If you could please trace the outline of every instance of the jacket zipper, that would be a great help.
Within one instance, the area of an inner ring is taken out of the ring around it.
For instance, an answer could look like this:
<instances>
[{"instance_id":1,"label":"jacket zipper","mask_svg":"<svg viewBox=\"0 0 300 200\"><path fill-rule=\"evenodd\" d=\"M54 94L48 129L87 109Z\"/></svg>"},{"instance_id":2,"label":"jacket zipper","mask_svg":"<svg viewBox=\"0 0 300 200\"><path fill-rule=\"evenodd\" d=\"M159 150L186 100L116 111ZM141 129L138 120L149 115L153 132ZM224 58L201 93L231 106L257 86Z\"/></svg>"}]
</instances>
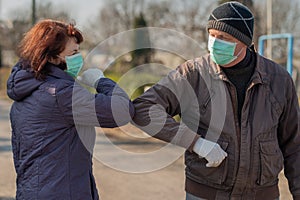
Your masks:
<instances>
[{"instance_id":1,"label":"jacket zipper","mask_svg":"<svg viewBox=\"0 0 300 200\"><path fill-rule=\"evenodd\" d=\"M245 102L248 101L249 103L248 110L249 108L248 113L249 111L248 117L248 121L251 120L252 120L253 116L252 117L253 113L251 112L252 110L252 105L250 100L251 92L253 93L253 91L252 91L255 84L252 82L251 81L246 91L245 98ZM254 155L252 152L250 155L250 168L248 174L251 174L251 170L253 170L254 166L253 167ZM251 141L250 148L250 152L254 151L253 150L253 141L252 134L249 136L251 136L250 141ZM261 173L261 170L259 166L259 172L257 173ZM252 129L252 127L249 128ZM251 124L250 125L251 127Z\"/></svg>"},{"instance_id":2,"label":"jacket zipper","mask_svg":"<svg viewBox=\"0 0 300 200\"><path fill-rule=\"evenodd\" d=\"M238 122L238 111L237 104L238 106L237 99L237 93L234 85L228 80L225 81L229 84L229 91L231 96L232 102L232 106L234 118L234 122L237 139L238 147L238 152L239 152L240 152L240 143L241 138L240 134L240 130ZM239 154L235 156L236 160L236 162L234 172L236 178L237 178L238 172L238 167L240 164L240 158ZM234 182L235 182L234 178L233 181Z\"/></svg>"},{"instance_id":3,"label":"jacket zipper","mask_svg":"<svg viewBox=\"0 0 300 200\"><path fill-rule=\"evenodd\" d=\"M232 92L230 92L232 96L232 102L234 118L234 122L237 134L237 140L239 148L240 148L241 132L238 120L238 102L236 89L232 83L230 81L230 91Z\"/></svg>"}]
</instances>

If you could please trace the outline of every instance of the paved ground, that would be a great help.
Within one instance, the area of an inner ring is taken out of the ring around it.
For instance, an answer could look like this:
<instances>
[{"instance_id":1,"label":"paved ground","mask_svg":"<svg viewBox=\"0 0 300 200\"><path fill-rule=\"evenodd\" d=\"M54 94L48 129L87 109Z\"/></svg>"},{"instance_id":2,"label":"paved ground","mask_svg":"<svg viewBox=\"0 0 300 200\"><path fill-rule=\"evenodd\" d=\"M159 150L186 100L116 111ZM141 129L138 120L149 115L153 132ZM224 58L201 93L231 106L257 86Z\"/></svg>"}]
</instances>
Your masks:
<instances>
[{"instance_id":1,"label":"paved ground","mask_svg":"<svg viewBox=\"0 0 300 200\"><path fill-rule=\"evenodd\" d=\"M162 153L158 151L156 152L164 158L174 157L168 162L175 161L170 164L155 162L160 158L157 154L149 155L154 157L158 156L158 159L153 159L139 160L139 158L131 160L126 151L136 155L144 153L145 157L155 150L159 150L164 144L158 140L148 139L145 143L145 139L139 139L132 140L125 134L119 134L119 129L104 129L105 134L99 134L97 137L97 144L95 149L94 172L99 191L103 200L169 200L184 200L184 168L182 155L176 160L181 150L171 148ZM10 142L10 129L8 117L8 112L10 107L10 103L0 99L0 200L13 200L15 192L15 174L13 166L12 156ZM290 198L285 179L283 179L281 173L280 180L281 200L289 200ZM130 171L147 169L149 171L154 168L162 168L153 172L141 173L129 173L123 171ZM123 149L123 151L113 151L113 146ZM115 145L111 145L111 142L104 140L108 137ZM131 134L138 134L135 129ZM125 152L124 156L120 157L120 154ZM132 127L127 127L127 129L132 130ZM99 132L103 131L98 129Z\"/></svg>"}]
</instances>

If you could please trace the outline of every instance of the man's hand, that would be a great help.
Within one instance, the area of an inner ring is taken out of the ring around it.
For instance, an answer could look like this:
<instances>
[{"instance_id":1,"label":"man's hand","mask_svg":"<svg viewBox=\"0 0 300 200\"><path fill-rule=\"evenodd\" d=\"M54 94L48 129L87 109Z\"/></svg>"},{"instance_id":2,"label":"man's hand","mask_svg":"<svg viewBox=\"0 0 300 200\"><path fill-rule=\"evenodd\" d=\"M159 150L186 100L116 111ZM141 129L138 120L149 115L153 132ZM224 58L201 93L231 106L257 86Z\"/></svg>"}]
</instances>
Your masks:
<instances>
[{"instance_id":1,"label":"man's hand","mask_svg":"<svg viewBox=\"0 0 300 200\"><path fill-rule=\"evenodd\" d=\"M208 162L206 165L206 167L218 167L227 156L227 154L218 144L202 138L199 138L196 142L193 148L193 151L199 155L200 157L204 157Z\"/></svg>"}]
</instances>

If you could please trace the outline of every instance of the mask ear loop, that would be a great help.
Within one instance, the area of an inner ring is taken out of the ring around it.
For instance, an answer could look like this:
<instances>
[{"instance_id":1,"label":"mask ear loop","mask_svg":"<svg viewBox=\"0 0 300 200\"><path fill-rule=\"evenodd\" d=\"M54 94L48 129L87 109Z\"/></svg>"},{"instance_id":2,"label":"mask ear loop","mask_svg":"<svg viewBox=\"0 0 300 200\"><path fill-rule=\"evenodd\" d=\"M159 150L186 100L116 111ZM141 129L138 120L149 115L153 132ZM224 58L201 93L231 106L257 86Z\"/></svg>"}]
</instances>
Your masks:
<instances>
[{"instance_id":1,"label":"mask ear loop","mask_svg":"<svg viewBox=\"0 0 300 200\"><path fill-rule=\"evenodd\" d=\"M66 63L66 58L59 55L56 56L61 59L61 62Z\"/></svg>"},{"instance_id":2,"label":"mask ear loop","mask_svg":"<svg viewBox=\"0 0 300 200\"><path fill-rule=\"evenodd\" d=\"M64 59L62 56L58 55L56 56L59 58Z\"/></svg>"},{"instance_id":3,"label":"mask ear loop","mask_svg":"<svg viewBox=\"0 0 300 200\"><path fill-rule=\"evenodd\" d=\"M237 55L234 55L234 59L230 62L228 64L236 60L241 53L243 49L243 47L238 53Z\"/></svg>"},{"instance_id":4,"label":"mask ear loop","mask_svg":"<svg viewBox=\"0 0 300 200\"><path fill-rule=\"evenodd\" d=\"M237 53L239 54L235 55L236 58L240 55L243 49L242 47L241 50Z\"/></svg>"}]
</instances>

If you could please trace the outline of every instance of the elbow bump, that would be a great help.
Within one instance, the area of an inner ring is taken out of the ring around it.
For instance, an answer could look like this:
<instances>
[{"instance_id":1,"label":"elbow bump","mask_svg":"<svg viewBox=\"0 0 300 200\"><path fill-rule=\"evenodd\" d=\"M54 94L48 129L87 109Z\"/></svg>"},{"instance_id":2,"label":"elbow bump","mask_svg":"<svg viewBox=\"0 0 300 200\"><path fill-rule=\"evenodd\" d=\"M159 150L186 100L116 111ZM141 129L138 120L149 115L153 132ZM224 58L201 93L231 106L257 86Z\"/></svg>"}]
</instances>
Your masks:
<instances>
[{"instance_id":1,"label":"elbow bump","mask_svg":"<svg viewBox=\"0 0 300 200\"><path fill-rule=\"evenodd\" d=\"M119 104L119 105L112 108L113 112L113 117L117 125L120 126L126 125L127 123L131 122L134 115L135 111L134 107L130 100L126 100L128 101Z\"/></svg>"}]
</instances>

